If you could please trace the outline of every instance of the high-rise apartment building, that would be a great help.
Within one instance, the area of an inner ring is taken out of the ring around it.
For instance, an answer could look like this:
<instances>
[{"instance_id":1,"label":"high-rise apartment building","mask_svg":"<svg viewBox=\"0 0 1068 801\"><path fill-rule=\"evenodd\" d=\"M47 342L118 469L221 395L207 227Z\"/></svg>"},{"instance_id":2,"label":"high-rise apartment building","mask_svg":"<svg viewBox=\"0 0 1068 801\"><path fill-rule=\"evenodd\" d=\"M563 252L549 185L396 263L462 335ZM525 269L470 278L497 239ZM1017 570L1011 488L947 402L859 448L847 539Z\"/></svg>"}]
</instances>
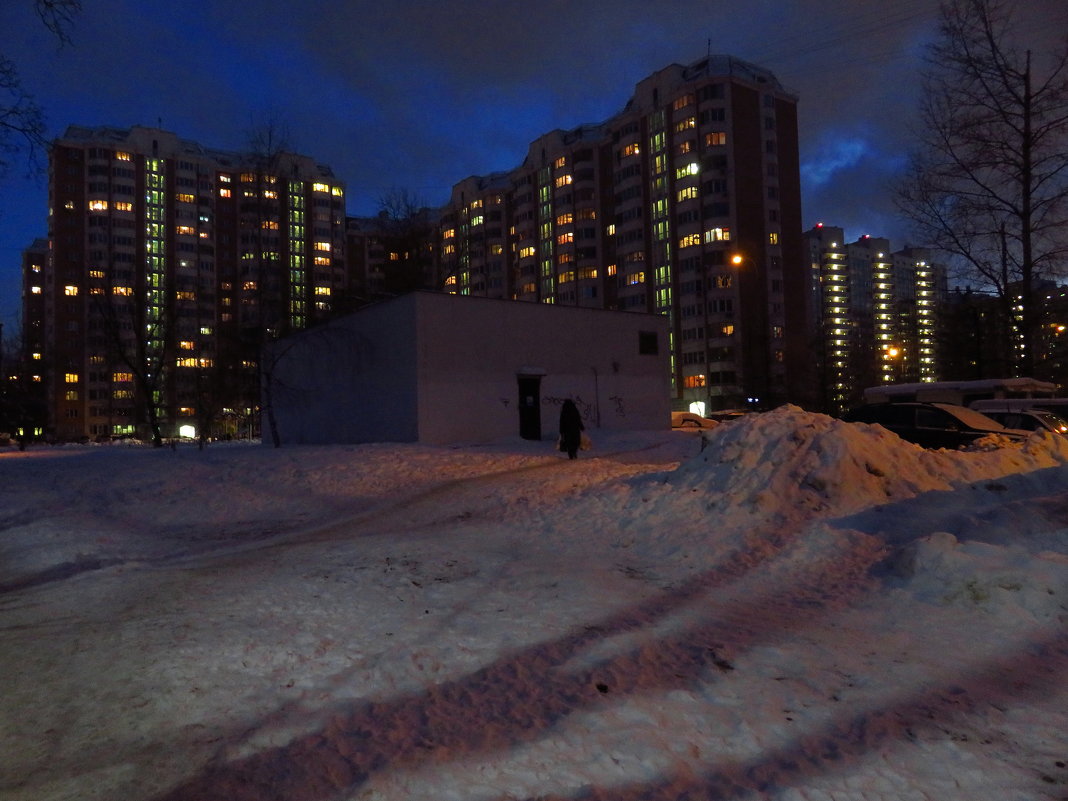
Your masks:
<instances>
[{"instance_id":1,"label":"high-rise apartment building","mask_svg":"<svg viewBox=\"0 0 1068 801\"><path fill-rule=\"evenodd\" d=\"M603 123L547 133L533 142L523 163L511 171L467 179L454 186L450 202L441 212L439 250L447 291L527 301L659 313L671 317L672 391L677 408L765 407L789 399L803 400L809 388L806 310L807 277L802 244L796 100L767 70L727 56L710 56L687 66L671 65L640 82L622 112Z\"/></svg>"},{"instance_id":2,"label":"high-rise apartment building","mask_svg":"<svg viewBox=\"0 0 1068 801\"><path fill-rule=\"evenodd\" d=\"M251 425L259 393L259 355L261 343L330 315L346 293L344 188L329 169L308 157L284 152L243 154L212 150L163 130L141 127L128 129L71 127L51 147L49 183L49 251L40 273L27 274L25 315L28 342L35 330L50 416L49 435L62 439L145 432L147 421L156 421L164 437L185 432Z\"/></svg>"},{"instance_id":3,"label":"high-rise apartment building","mask_svg":"<svg viewBox=\"0 0 1068 801\"><path fill-rule=\"evenodd\" d=\"M945 291L944 270L932 263L929 251L908 247L892 253L888 239L866 236L847 243L842 228L819 225L804 233L810 268L811 342L823 395L817 403L825 412L838 413L861 402L863 389L879 384L934 381L938 378L936 338L938 322L936 313Z\"/></svg>"}]
</instances>

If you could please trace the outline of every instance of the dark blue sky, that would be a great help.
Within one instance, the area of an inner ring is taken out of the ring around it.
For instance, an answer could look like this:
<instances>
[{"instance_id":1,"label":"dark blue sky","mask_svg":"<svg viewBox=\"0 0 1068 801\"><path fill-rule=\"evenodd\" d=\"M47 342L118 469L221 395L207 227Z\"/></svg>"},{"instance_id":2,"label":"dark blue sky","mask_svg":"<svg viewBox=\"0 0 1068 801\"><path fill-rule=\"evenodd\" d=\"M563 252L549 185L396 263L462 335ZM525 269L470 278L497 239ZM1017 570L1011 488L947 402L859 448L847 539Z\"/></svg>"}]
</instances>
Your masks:
<instances>
[{"instance_id":1,"label":"dark blue sky","mask_svg":"<svg viewBox=\"0 0 1068 801\"><path fill-rule=\"evenodd\" d=\"M671 63L690 63L708 52L735 55L769 68L799 99L804 220L843 226L850 239L866 233L889 236L895 247L909 244L907 230L894 211L886 186L905 160L918 95L919 55L935 33L937 0L732 1L661 0L482 0L364 2L360 0L169 0L87 0L70 33L74 44L61 48L34 16L32 0L3 0L0 25L8 33L0 50L17 64L25 87L45 109L50 137L61 135L68 125L157 125L213 148L241 150L251 130L272 117L287 127L293 148L331 166L347 187L349 214L374 215L381 197L394 188L408 189L429 206L444 204L454 183L470 175L509 169L521 163L531 140L552 129L603 121L622 109L638 80ZM47 235L46 178L26 179L21 161L3 182L0 198L0 322L13 326L19 311L19 254L35 237ZM1062 0L1030 0L1024 5L1034 31L1068 25L1068 5Z\"/></svg>"}]
</instances>

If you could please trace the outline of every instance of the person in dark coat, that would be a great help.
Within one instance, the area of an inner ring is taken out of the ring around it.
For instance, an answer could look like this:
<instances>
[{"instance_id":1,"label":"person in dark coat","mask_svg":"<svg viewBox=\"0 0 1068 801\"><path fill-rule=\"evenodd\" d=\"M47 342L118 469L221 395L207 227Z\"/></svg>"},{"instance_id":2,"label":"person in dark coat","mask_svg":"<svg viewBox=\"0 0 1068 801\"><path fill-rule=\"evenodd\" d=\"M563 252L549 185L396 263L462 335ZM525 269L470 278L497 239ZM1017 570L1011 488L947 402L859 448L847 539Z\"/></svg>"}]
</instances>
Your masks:
<instances>
[{"instance_id":1,"label":"person in dark coat","mask_svg":"<svg viewBox=\"0 0 1068 801\"><path fill-rule=\"evenodd\" d=\"M564 401L561 409L559 425L560 435L560 450L567 452L569 459L576 459L578 450L580 446L582 433L584 426L578 408L572 400L568 399Z\"/></svg>"}]
</instances>

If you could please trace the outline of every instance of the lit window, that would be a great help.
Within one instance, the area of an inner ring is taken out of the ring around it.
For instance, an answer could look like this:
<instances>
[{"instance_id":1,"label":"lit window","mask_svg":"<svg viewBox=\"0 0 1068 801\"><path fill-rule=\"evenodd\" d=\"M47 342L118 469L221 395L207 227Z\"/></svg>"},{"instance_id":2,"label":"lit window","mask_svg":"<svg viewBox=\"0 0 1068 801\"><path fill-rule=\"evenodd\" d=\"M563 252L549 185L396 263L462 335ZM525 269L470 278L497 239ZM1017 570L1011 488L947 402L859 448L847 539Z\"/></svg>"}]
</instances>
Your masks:
<instances>
[{"instance_id":1,"label":"lit window","mask_svg":"<svg viewBox=\"0 0 1068 801\"><path fill-rule=\"evenodd\" d=\"M469 208L472 210L478 209L483 207L483 201L480 199L475 199L469 204Z\"/></svg>"},{"instance_id":2,"label":"lit window","mask_svg":"<svg viewBox=\"0 0 1068 801\"><path fill-rule=\"evenodd\" d=\"M194 203L194 195L186 193L176 193L176 200L179 202L190 203Z\"/></svg>"},{"instance_id":3,"label":"lit window","mask_svg":"<svg viewBox=\"0 0 1068 801\"><path fill-rule=\"evenodd\" d=\"M696 117L692 117L692 116L679 121L675 126L675 132L682 132L696 127Z\"/></svg>"},{"instance_id":4,"label":"lit window","mask_svg":"<svg viewBox=\"0 0 1068 801\"><path fill-rule=\"evenodd\" d=\"M179 300L195 300L195 293L191 291L186 290L176 291L176 298Z\"/></svg>"},{"instance_id":5,"label":"lit window","mask_svg":"<svg viewBox=\"0 0 1068 801\"><path fill-rule=\"evenodd\" d=\"M574 238L574 232L566 232L557 236L556 240L558 244L562 244L569 243L573 242Z\"/></svg>"},{"instance_id":6,"label":"lit window","mask_svg":"<svg viewBox=\"0 0 1068 801\"><path fill-rule=\"evenodd\" d=\"M527 246L520 249L519 254L520 258L531 257L535 255L535 248L532 246Z\"/></svg>"},{"instance_id":7,"label":"lit window","mask_svg":"<svg viewBox=\"0 0 1068 801\"><path fill-rule=\"evenodd\" d=\"M261 228L268 230L279 230L279 222L270 220L264 220L261 224Z\"/></svg>"},{"instance_id":8,"label":"lit window","mask_svg":"<svg viewBox=\"0 0 1068 801\"><path fill-rule=\"evenodd\" d=\"M555 182L555 186L559 188L571 184L573 181L573 176L570 174L565 174L556 178Z\"/></svg>"},{"instance_id":9,"label":"lit window","mask_svg":"<svg viewBox=\"0 0 1068 801\"><path fill-rule=\"evenodd\" d=\"M278 195L277 191L273 190L263 190L263 197L269 199L277 199Z\"/></svg>"},{"instance_id":10,"label":"lit window","mask_svg":"<svg viewBox=\"0 0 1068 801\"><path fill-rule=\"evenodd\" d=\"M108 202L105 200L90 200L88 206L91 211L104 211L108 209Z\"/></svg>"},{"instance_id":11,"label":"lit window","mask_svg":"<svg viewBox=\"0 0 1068 801\"><path fill-rule=\"evenodd\" d=\"M573 214L569 212L568 213L562 214L557 217L556 220L557 225L565 225L569 224L573 222Z\"/></svg>"},{"instance_id":12,"label":"lit window","mask_svg":"<svg viewBox=\"0 0 1068 801\"><path fill-rule=\"evenodd\" d=\"M562 156L554 160L554 168L558 169L566 166L566 157Z\"/></svg>"},{"instance_id":13,"label":"lit window","mask_svg":"<svg viewBox=\"0 0 1068 801\"><path fill-rule=\"evenodd\" d=\"M314 256L313 263L318 266L328 266L332 263L330 257L320 256Z\"/></svg>"},{"instance_id":14,"label":"lit window","mask_svg":"<svg viewBox=\"0 0 1068 801\"><path fill-rule=\"evenodd\" d=\"M472 226L477 226L483 224L484 220L483 215L477 215L472 218L471 223Z\"/></svg>"},{"instance_id":15,"label":"lit window","mask_svg":"<svg viewBox=\"0 0 1068 801\"><path fill-rule=\"evenodd\" d=\"M231 196L231 189L224 187L220 187L219 192L219 197L230 198Z\"/></svg>"},{"instance_id":16,"label":"lit window","mask_svg":"<svg viewBox=\"0 0 1068 801\"><path fill-rule=\"evenodd\" d=\"M769 244L775 245L779 243L779 234L776 232L770 232L769 235Z\"/></svg>"},{"instance_id":17,"label":"lit window","mask_svg":"<svg viewBox=\"0 0 1068 801\"><path fill-rule=\"evenodd\" d=\"M91 287L88 292L92 295L101 295L105 294L104 288L100 287Z\"/></svg>"},{"instance_id":18,"label":"lit window","mask_svg":"<svg viewBox=\"0 0 1068 801\"><path fill-rule=\"evenodd\" d=\"M65 373L64 379L65 383L78 383L79 379L79 374L75 373Z\"/></svg>"},{"instance_id":19,"label":"lit window","mask_svg":"<svg viewBox=\"0 0 1068 801\"><path fill-rule=\"evenodd\" d=\"M707 146L722 146L727 144L727 134L724 132L714 132L706 135L705 142Z\"/></svg>"},{"instance_id":20,"label":"lit window","mask_svg":"<svg viewBox=\"0 0 1068 801\"><path fill-rule=\"evenodd\" d=\"M230 175L223 174L219 174L218 178L218 182L229 183L233 180Z\"/></svg>"},{"instance_id":21,"label":"lit window","mask_svg":"<svg viewBox=\"0 0 1068 801\"><path fill-rule=\"evenodd\" d=\"M113 206L114 210L119 211L126 211L128 212L133 210L133 205L131 202L119 201L114 201Z\"/></svg>"},{"instance_id":22,"label":"lit window","mask_svg":"<svg viewBox=\"0 0 1068 801\"><path fill-rule=\"evenodd\" d=\"M118 160L129 161L133 160L130 152L118 151L115 154L115 158Z\"/></svg>"},{"instance_id":23,"label":"lit window","mask_svg":"<svg viewBox=\"0 0 1068 801\"><path fill-rule=\"evenodd\" d=\"M116 286L112 288L112 294L117 295L129 296L133 294L133 290L131 287L123 286Z\"/></svg>"},{"instance_id":24,"label":"lit window","mask_svg":"<svg viewBox=\"0 0 1068 801\"><path fill-rule=\"evenodd\" d=\"M631 273L626 276L626 283L629 285L635 285L644 283L645 279L644 272L637 272L635 273Z\"/></svg>"},{"instance_id":25,"label":"lit window","mask_svg":"<svg viewBox=\"0 0 1068 801\"><path fill-rule=\"evenodd\" d=\"M677 200L681 202L688 199L694 199L698 197L698 190L696 186L690 186L682 189L677 193Z\"/></svg>"},{"instance_id":26,"label":"lit window","mask_svg":"<svg viewBox=\"0 0 1068 801\"><path fill-rule=\"evenodd\" d=\"M35 352L33 353L32 354L32 359L35 360L41 360L43 355L39 352Z\"/></svg>"},{"instance_id":27,"label":"lit window","mask_svg":"<svg viewBox=\"0 0 1068 801\"><path fill-rule=\"evenodd\" d=\"M332 195L336 197L343 197L344 193L343 192L343 188L334 186L331 191Z\"/></svg>"},{"instance_id":28,"label":"lit window","mask_svg":"<svg viewBox=\"0 0 1068 801\"><path fill-rule=\"evenodd\" d=\"M699 172L699 166L697 162L692 162L676 169L676 179L682 179L689 176L697 175Z\"/></svg>"},{"instance_id":29,"label":"lit window","mask_svg":"<svg viewBox=\"0 0 1068 801\"><path fill-rule=\"evenodd\" d=\"M90 278L104 278L105 274L103 270L95 269L91 269L93 270L89 270L88 274Z\"/></svg>"},{"instance_id":30,"label":"lit window","mask_svg":"<svg viewBox=\"0 0 1068 801\"><path fill-rule=\"evenodd\" d=\"M704 239L705 243L717 241L730 241L730 228L714 228L705 231Z\"/></svg>"},{"instance_id":31,"label":"lit window","mask_svg":"<svg viewBox=\"0 0 1068 801\"><path fill-rule=\"evenodd\" d=\"M112 382L133 382L133 374L129 372L115 372L112 376Z\"/></svg>"},{"instance_id":32,"label":"lit window","mask_svg":"<svg viewBox=\"0 0 1068 801\"><path fill-rule=\"evenodd\" d=\"M701 236L697 232L686 236L679 240L679 249L701 244Z\"/></svg>"},{"instance_id":33,"label":"lit window","mask_svg":"<svg viewBox=\"0 0 1068 801\"><path fill-rule=\"evenodd\" d=\"M244 281L242 288L247 291L255 290L257 287L256 281Z\"/></svg>"},{"instance_id":34,"label":"lit window","mask_svg":"<svg viewBox=\"0 0 1068 801\"><path fill-rule=\"evenodd\" d=\"M706 386L706 375L695 375L693 376L686 376L684 379L684 386L688 388L697 388Z\"/></svg>"},{"instance_id":35,"label":"lit window","mask_svg":"<svg viewBox=\"0 0 1068 801\"><path fill-rule=\"evenodd\" d=\"M695 102L695 98L694 94L686 94L675 100L673 104L673 110L679 110Z\"/></svg>"},{"instance_id":36,"label":"lit window","mask_svg":"<svg viewBox=\"0 0 1068 801\"><path fill-rule=\"evenodd\" d=\"M450 228L444 231L442 235L442 239L449 239L455 237L455 229Z\"/></svg>"},{"instance_id":37,"label":"lit window","mask_svg":"<svg viewBox=\"0 0 1068 801\"><path fill-rule=\"evenodd\" d=\"M177 365L180 367L185 367L189 368L197 366L197 359L194 357L184 357L177 360Z\"/></svg>"},{"instance_id":38,"label":"lit window","mask_svg":"<svg viewBox=\"0 0 1068 801\"><path fill-rule=\"evenodd\" d=\"M184 225L177 225L176 228L176 232L180 235L195 235L195 230L193 227Z\"/></svg>"},{"instance_id":39,"label":"lit window","mask_svg":"<svg viewBox=\"0 0 1068 801\"><path fill-rule=\"evenodd\" d=\"M314 245L315 249L321 251L331 251L331 243L326 241L316 241Z\"/></svg>"},{"instance_id":40,"label":"lit window","mask_svg":"<svg viewBox=\"0 0 1068 801\"><path fill-rule=\"evenodd\" d=\"M313 191L320 192L329 193L331 188L328 184L319 182L315 182L317 183L313 183Z\"/></svg>"},{"instance_id":41,"label":"lit window","mask_svg":"<svg viewBox=\"0 0 1068 801\"><path fill-rule=\"evenodd\" d=\"M67 296L78 296L78 287L74 285L66 285L64 288L64 294Z\"/></svg>"},{"instance_id":42,"label":"lit window","mask_svg":"<svg viewBox=\"0 0 1068 801\"><path fill-rule=\"evenodd\" d=\"M315 294L322 296L327 296L331 295L331 287L325 286L315 286Z\"/></svg>"},{"instance_id":43,"label":"lit window","mask_svg":"<svg viewBox=\"0 0 1068 801\"><path fill-rule=\"evenodd\" d=\"M256 179L255 174L251 173L244 173L240 175L240 181L243 183L253 183Z\"/></svg>"},{"instance_id":44,"label":"lit window","mask_svg":"<svg viewBox=\"0 0 1068 801\"><path fill-rule=\"evenodd\" d=\"M31 286L30 288L31 294L41 294L42 292L42 287L38 286Z\"/></svg>"},{"instance_id":45,"label":"lit window","mask_svg":"<svg viewBox=\"0 0 1068 801\"><path fill-rule=\"evenodd\" d=\"M623 149L622 153L623 157L640 154L640 148L638 143L632 143L627 145Z\"/></svg>"}]
</instances>

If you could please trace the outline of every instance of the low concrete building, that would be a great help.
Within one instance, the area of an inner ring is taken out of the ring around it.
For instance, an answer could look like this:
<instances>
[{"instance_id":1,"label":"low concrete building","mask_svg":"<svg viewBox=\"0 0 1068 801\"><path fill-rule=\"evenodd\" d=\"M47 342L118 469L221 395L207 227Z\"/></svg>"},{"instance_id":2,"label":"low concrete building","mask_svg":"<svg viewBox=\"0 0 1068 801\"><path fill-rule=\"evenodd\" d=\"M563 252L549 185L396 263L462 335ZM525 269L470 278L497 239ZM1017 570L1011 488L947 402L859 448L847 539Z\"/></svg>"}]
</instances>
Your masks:
<instances>
[{"instance_id":1,"label":"low concrete building","mask_svg":"<svg viewBox=\"0 0 1068 801\"><path fill-rule=\"evenodd\" d=\"M264 352L263 440L270 441L272 414L282 443L327 444L389 441L434 444L480 441L518 435L528 439L555 439L560 406L568 397L577 403L588 429L646 430L670 427L669 326L667 317L424 292L416 292L361 309L355 313L275 342Z\"/></svg>"}]
</instances>

